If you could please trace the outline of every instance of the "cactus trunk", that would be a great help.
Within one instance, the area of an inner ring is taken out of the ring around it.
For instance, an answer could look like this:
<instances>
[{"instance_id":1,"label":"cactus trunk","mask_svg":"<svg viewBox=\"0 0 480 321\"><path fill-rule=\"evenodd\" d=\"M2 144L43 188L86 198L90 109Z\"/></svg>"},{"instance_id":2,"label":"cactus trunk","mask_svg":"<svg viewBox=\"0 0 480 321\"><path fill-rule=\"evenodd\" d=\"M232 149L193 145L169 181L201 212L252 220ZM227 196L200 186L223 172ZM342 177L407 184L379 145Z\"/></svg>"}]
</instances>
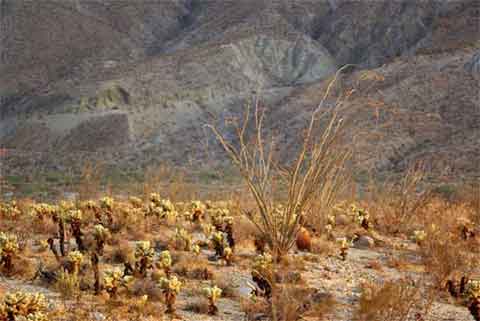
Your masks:
<instances>
[{"instance_id":1,"label":"cactus trunk","mask_svg":"<svg viewBox=\"0 0 480 321\"><path fill-rule=\"evenodd\" d=\"M60 252L63 257L67 256L66 255L65 246L65 228L63 220L60 219L58 225L59 223L59 232L58 230L60 245Z\"/></svg>"}]
</instances>

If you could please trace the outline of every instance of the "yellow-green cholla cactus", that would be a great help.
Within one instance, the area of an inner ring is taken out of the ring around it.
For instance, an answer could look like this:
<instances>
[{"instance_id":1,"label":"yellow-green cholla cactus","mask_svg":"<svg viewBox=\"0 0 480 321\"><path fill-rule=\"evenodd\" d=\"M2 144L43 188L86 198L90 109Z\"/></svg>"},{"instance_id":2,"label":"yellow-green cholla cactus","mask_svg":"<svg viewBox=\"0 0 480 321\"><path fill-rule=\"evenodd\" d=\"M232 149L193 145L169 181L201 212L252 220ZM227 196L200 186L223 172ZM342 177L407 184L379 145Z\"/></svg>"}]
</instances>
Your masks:
<instances>
[{"instance_id":1,"label":"yellow-green cholla cactus","mask_svg":"<svg viewBox=\"0 0 480 321\"><path fill-rule=\"evenodd\" d=\"M133 280L133 276L124 276L121 270L117 269L114 269L105 271L103 279L103 283L106 290L109 294L111 298L115 298L117 295L119 287L128 287Z\"/></svg>"},{"instance_id":2,"label":"yellow-green cholla cactus","mask_svg":"<svg viewBox=\"0 0 480 321\"><path fill-rule=\"evenodd\" d=\"M415 230L413 233L412 239L418 244L421 245L425 240L427 236L427 233L423 230Z\"/></svg>"},{"instance_id":3,"label":"yellow-green cholla cactus","mask_svg":"<svg viewBox=\"0 0 480 321\"><path fill-rule=\"evenodd\" d=\"M165 296L165 302L167 306L166 314L167 313L171 314L175 312L175 306L176 298L180 291L182 286L182 284L175 275L169 278L161 278L158 282Z\"/></svg>"},{"instance_id":4,"label":"yellow-green cholla cactus","mask_svg":"<svg viewBox=\"0 0 480 321\"><path fill-rule=\"evenodd\" d=\"M110 238L110 234L109 230L102 225L98 224L94 226L93 235L95 239L96 243L96 250L99 255L103 255L104 245L105 247L105 242Z\"/></svg>"},{"instance_id":5,"label":"yellow-green cholla cactus","mask_svg":"<svg viewBox=\"0 0 480 321\"><path fill-rule=\"evenodd\" d=\"M12 234L7 234L0 231L0 266L3 266L7 273L11 272L13 268L13 258L18 254L19 250L19 246L18 241L16 236Z\"/></svg>"},{"instance_id":6,"label":"yellow-green cholla cactus","mask_svg":"<svg viewBox=\"0 0 480 321\"><path fill-rule=\"evenodd\" d=\"M207 287L203 289L203 292L206 298L208 299L209 303L208 314L212 315L216 315L218 312L218 308L216 305L216 303L221 296L222 294L222 290L216 286L212 286L214 287Z\"/></svg>"},{"instance_id":7,"label":"yellow-green cholla cactus","mask_svg":"<svg viewBox=\"0 0 480 321\"><path fill-rule=\"evenodd\" d=\"M7 293L3 301L0 305L0 320L9 320L7 321L16 320L41 321L47 321L48 319L44 313L47 307L47 303L43 294L35 293L16 292L14 293Z\"/></svg>"},{"instance_id":8,"label":"yellow-green cholla cactus","mask_svg":"<svg viewBox=\"0 0 480 321\"><path fill-rule=\"evenodd\" d=\"M152 267L153 260L155 252L151 245L149 241L140 241L136 243L135 253L135 257L137 260L135 264L138 272L144 277L145 277L148 269Z\"/></svg>"},{"instance_id":9,"label":"yellow-green cholla cactus","mask_svg":"<svg viewBox=\"0 0 480 321\"><path fill-rule=\"evenodd\" d=\"M341 244L340 245L340 256L343 261L345 261L348 253L349 247L350 249L351 244L346 237L342 237L342 238L337 239L337 243Z\"/></svg>"},{"instance_id":10,"label":"yellow-green cholla cactus","mask_svg":"<svg viewBox=\"0 0 480 321\"><path fill-rule=\"evenodd\" d=\"M71 268L70 272L73 274L78 274L80 267L81 263L82 263L84 258L83 254L79 251L73 251L69 253L67 259L70 264L71 264Z\"/></svg>"},{"instance_id":11,"label":"yellow-green cholla cactus","mask_svg":"<svg viewBox=\"0 0 480 321\"><path fill-rule=\"evenodd\" d=\"M192 237L185 229L181 228L176 228L175 238L177 246L180 250L189 251L191 250L192 241Z\"/></svg>"},{"instance_id":12,"label":"yellow-green cholla cactus","mask_svg":"<svg viewBox=\"0 0 480 321\"><path fill-rule=\"evenodd\" d=\"M160 258L159 263L160 267L164 270L166 276L169 277L170 277L170 273L172 264L172 259L169 251L167 249L166 251L162 251L160 254Z\"/></svg>"}]
</instances>

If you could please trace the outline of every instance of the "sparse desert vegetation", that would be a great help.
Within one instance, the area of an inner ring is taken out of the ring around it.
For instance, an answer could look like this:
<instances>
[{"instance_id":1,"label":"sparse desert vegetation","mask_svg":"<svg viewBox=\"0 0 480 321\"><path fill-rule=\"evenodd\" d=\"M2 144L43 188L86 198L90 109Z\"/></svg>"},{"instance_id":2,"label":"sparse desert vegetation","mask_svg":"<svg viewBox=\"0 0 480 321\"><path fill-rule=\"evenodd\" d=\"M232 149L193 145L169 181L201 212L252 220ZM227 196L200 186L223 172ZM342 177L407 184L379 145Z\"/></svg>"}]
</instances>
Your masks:
<instances>
[{"instance_id":1,"label":"sparse desert vegetation","mask_svg":"<svg viewBox=\"0 0 480 321\"><path fill-rule=\"evenodd\" d=\"M0 216L1 320L145 320L162 320L169 318L188 320L356 320L360 321L381 320L479 320L479 240L477 200L466 198L453 201L431 194L417 207L417 197L406 197L408 208L414 207L400 229L386 228L384 220L387 209L361 199L338 199L324 215L325 228L321 231L308 223L308 213L301 219L291 247L279 254L275 246L251 220L257 213L244 211L255 207L256 202L246 193L219 200L172 200L162 197L163 191L145 195L129 196L111 195L77 201L55 200L41 203L31 199L19 199L1 202ZM383 199L381 204L397 204L397 195L389 195L390 199ZM243 233L236 229L250 229L251 233ZM260 240L267 238L266 243L259 247ZM282 211L278 204L274 210Z\"/></svg>"}]
</instances>

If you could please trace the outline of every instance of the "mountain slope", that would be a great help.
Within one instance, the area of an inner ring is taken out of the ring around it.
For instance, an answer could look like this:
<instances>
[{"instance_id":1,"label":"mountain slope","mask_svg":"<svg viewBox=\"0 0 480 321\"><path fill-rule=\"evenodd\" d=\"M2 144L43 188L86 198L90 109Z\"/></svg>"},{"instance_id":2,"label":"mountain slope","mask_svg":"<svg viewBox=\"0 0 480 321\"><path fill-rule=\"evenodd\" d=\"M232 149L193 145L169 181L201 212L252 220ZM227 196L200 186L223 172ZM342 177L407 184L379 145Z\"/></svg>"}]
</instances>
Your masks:
<instances>
[{"instance_id":1,"label":"mountain slope","mask_svg":"<svg viewBox=\"0 0 480 321\"><path fill-rule=\"evenodd\" d=\"M15 172L40 163L47 167L80 166L85 159L98 159L117 166L138 168L166 160L181 164L206 164L205 160L219 161L222 157L203 125L240 114L245 103L260 94L263 104L272 108L270 125L284 135L286 158L298 142L295 135L309 111L318 103L325 83L337 68L345 64L355 64L355 71L343 76L343 88L357 88L350 107L358 149L356 166L390 171L403 168L409 160L428 159L439 171L448 166L453 176L479 170L472 159L478 158L478 66L479 4L475 1L323 1L301 0L264 1L242 0L98 1L83 0L38 2L2 0L0 4L2 29L8 31L2 38L2 62L0 69L0 145L11 150L4 163L8 171ZM372 113L371 104L382 107L380 112ZM378 77L362 78L366 71Z\"/></svg>"}]
</instances>

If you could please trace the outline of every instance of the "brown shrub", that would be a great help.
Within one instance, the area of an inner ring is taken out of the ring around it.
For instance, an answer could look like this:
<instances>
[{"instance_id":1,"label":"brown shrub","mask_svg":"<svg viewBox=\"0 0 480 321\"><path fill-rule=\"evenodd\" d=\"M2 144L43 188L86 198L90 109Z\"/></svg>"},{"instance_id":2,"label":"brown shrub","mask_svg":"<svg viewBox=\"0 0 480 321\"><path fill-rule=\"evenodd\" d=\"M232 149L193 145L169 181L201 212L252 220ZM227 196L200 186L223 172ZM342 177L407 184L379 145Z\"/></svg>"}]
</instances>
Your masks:
<instances>
[{"instance_id":1,"label":"brown shrub","mask_svg":"<svg viewBox=\"0 0 480 321\"><path fill-rule=\"evenodd\" d=\"M415 314L419 316L423 316L427 315L433 301L433 296L429 290L422 290L422 287L411 280L394 280L388 281L383 284L363 284L362 293L358 307L354 314L354 321L405 321Z\"/></svg>"},{"instance_id":2,"label":"brown shrub","mask_svg":"<svg viewBox=\"0 0 480 321\"><path fill-rule=\"evenodd\" d=\"M311 317L320 320L333 311L336 305L335 301L331 295L323 293L320 293L316 290L300 286L283 285L277 288L272 298L271 315L276 314L276 319L279 321L296 321L305 316Z\"/></svg>"},{"instance_id":3,"label":"brown shrub","mask_svg":"<svg viewBox=\"0 0 480 321\"><path fill-rule=\"evenodd\" d=\"M189 257L184 256L174 265L173 272L179 275L190 279L205 280L211 280L213 277L213 273L211 269L206 261L199 258L193 257L191 256Z\"/></svg>"}]
</instances>

